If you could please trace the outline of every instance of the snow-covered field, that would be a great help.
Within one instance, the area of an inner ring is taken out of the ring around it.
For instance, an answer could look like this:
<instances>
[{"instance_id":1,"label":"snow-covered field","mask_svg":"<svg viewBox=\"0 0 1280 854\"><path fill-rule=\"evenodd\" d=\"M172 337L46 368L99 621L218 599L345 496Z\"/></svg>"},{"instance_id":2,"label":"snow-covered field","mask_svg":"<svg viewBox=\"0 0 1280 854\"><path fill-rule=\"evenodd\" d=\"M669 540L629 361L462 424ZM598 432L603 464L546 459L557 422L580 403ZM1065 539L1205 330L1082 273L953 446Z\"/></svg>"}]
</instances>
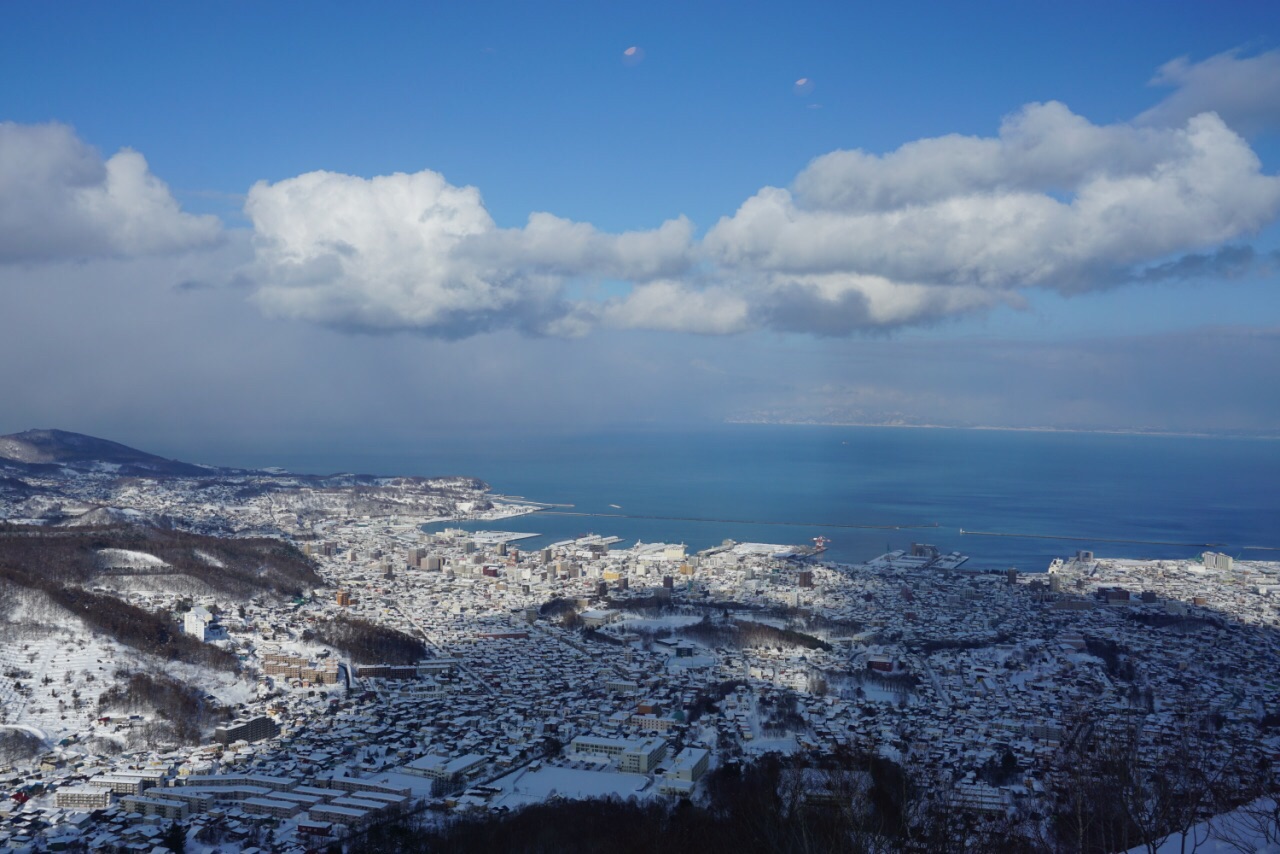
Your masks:
<instances>
[{"instance_id":1,"label":"snow-covered field","mask_svg":"<svg viewBox=\"0 0 1280 854\"><path fill-rule=\"evenodd\" d=\"M1182 854L1193 851L1197 854L1280 854L1280 828L1276 827L1273 818L1276 809L1274 799L1261 799L1197 825L1186 834L1174 833L1156 849L1158 854ZM1126 854L1146 854L1148 848L1144 845L1130 849Z\"/></svg>"},{"instance_id":2,"label":"snow-covered field","mask_svg":"<svg viewBox=\"0 0 1280 854\"><path fill-rule=\"evenodd\" d=\"M621 619L616 625L619 629L642 630L652 630L673 629L696 624L702 620L702 615L678 615L649 618L634 617Z\"/></svg>"},{"instance_id":3,"label":"snow-covered field","mask_svg":"<svg viewBox=\"0 0 1280 854\"><path fill-rule=\"evenodd\" d=\"M101 694L119 681L114 674L119 670L165 673L217 697L224 704L247 702L254 695L255 685L232 674L199 666L161 660L105 638L34 590L6 588L7 606L0 622L0 723L40 729L54 741L92 728Z\"/></svg>"},{"instance_id":4,"label":"snow-covered field","mask_svg":"<svg viewBox=\"0 0 1280 854\"><path fill-rule=\"evenodd\" d=\"M84 729L96 715L99 695L114 683L113 673L119 667L134 663L133 656L118 645L93 636L79 621L68 616L62 625L39 634L27 633L6 625L7 638L0 646L0 718L5 723L37 727L56 740ZM18 684L27 689L20 692Z\"/></svg>"},{"instance_id":5,"label":"snow-covered field","mask_svg":"<svg viewBox=\"0 0 1280 854\"><path fill-rule=\"evenodd\" d=\"M99 565L104 568L133 568L140 569L164 567L168 565L162 560L148 553L129 550L108 548L101 549L96 553Z\"/></svg>"},{"instance_id":6,"label":"snow-covered field","mask_svg":"<svg viewBox=\"0 0 1280 854\"><path fill-rule=\"evenodd\" d=\"M615 795L621 798L653 794L649 779L643 775L608 771L552 766L545 766L536 771L522 769L496 781L490 785L503 789L504 793L494 798L493 805L514 808L545 801L554 795L570 799L582 799Z\"/></svg>"},{"instance_id":7,"label":"snow-covered field","mask_svg":"<svg viewBox=\"0 0 1280 854\"><path fill-rule=\"evenodd\" d=\"M219 568L224 568L225 564L222 560L201 550L197 549L194 552L195 556L210 565Z\"/></svg>"}]
</instances>

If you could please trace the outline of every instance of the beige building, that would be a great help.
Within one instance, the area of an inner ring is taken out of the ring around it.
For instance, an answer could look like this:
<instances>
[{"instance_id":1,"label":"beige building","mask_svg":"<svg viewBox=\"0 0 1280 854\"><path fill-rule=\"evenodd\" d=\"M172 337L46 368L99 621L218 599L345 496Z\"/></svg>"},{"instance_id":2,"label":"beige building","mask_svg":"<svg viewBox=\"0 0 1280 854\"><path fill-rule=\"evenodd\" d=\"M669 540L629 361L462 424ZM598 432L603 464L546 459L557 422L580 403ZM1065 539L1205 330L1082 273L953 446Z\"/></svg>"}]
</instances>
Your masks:
<instances>
[{"instance_id":1,"label":"beige building","mask_svg":"<svg viewBox=\"0 0 1280 854\"><path fill-rule=\"evenodd\" d=\"M128 811L146 816L156 816L173 820L181 820L187 818L189 811L189 806L185 802L152 797L135 795L122 798L121 805Z\"/></svg>"},{"instance_id":2,"label":"beige building","mask_svg":"<svg viewBox=\"0 0 1280 854\"><path fill-rule=\"evenodd\" d=\"M113 792L108 788L103 788L85 785L76 787L58 789L55 800L57 808L80 810L88 810L101 809L110 806Z\"/></svg>"},{"instance_id":3,"label":"beige building","mask_svg":"<svg viewBox=\"0 0 1280 854\"><path fill-rule=\"evenodd\" d=\"M571 741L571 748L576 754L585 755L603 756L616 762L620 771L635 773L649 773L666 754L667 745L664 740L657 738L638 738L618 739L588 736L578 736Z\"/></svg>"}]
</instances>

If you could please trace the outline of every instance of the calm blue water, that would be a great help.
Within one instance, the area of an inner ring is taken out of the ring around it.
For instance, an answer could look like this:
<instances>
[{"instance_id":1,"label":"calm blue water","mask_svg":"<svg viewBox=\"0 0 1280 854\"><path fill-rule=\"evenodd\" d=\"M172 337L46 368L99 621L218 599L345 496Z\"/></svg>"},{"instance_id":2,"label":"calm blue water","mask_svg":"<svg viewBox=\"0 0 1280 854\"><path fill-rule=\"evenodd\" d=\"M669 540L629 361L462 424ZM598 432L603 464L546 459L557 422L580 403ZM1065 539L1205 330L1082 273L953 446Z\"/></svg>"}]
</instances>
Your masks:
<instances>
[{"instance_id":1,"label":"calm blue water","mask_svg":"<svg viewBox=\"0 0 1280 854\"><path fill-rule=\"evenodd\" d=\"M327 472L349 470L387 474L468 474L487 480L496 492L573 505L572 511L795 524L761 524L574 517L538 514L494 525L463 526L534 531L547 536L520 544L525 548L590 532L648 541L685 542L694 550L732 539L801 544L820 534L831 538L830 559L856 561L919 541L971 555L970 567L1044 569L1050 559L1085 547L1107 556L1174 557L1198 554L1203 547L1102 542L1106 539L1225 544L1220 549L1236 556L1280 560L1280 552L1244 550L1246 546L1280 547L1280 441L1021 432L745 425L726 425L700 432L635 431L571 437L453 440L407 450L346 451L273 460L298 471ZM960 535L960 530L1047 534L1087 538L1083 542ZM934 525L929 529L869 530L835 527L844 525Z\"/></svg>"}]
</instances>

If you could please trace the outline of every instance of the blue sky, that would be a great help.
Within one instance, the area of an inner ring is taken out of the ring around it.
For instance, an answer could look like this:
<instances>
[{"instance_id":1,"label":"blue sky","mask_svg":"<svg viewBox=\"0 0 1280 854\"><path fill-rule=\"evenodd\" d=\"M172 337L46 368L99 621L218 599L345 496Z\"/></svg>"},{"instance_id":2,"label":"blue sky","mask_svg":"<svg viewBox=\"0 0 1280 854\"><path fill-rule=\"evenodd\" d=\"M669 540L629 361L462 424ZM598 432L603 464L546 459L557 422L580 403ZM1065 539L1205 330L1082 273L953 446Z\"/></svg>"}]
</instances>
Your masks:
<instances>
[{"instance_id":1,"label":"blue sky","mask_svg":"<svg viewBox=\"0 0 1280 854\"><path fill-rule=\"evenodd\" d=\"M790 412L871 420L946 421L969 389L1009 388L965 414L965 422L1258 430L1280 427L1276 395L1240 392L1222 424L1113 388L1076 424L1048 401L1027 413L1028 388L1076 388L1068 367L1048 380L997 349L1064 345L1113 352L1120 373L1150 380L1173 348L1239 333L1264 341L1261 362L1245 365L1210 347L1244 389L1276 388L1280 305L1271 253L1280 248L1271 180L1280 164L1280 8L1273 3L582 3L352 4L312 3L55 3L11 5L0 40L0 186L0 294L12 307L0 356L33 366L3 381L9 406L0 427L63 426L135 435L148 431L136 413L165 409L159 391L111 404L84 399L101 377L84 369L87 336L109 310L129 333L99 360L162 391L193 380L224 388L213 368L179 370L130 344L157 326L177 327L193 365L234 364L227 340L285 342L304 364L342 357L340 395L436 393L438 376L385 370L388 359L443 366L463 377L441 406L387 412L388 436L414 420L427 432L490 419L486 401L541 387L554 410L579 414L594 409L550 378L569 363L599 366L582 381L671 396L670 411L695 421ZM1157 201L1120 205L1133 240L1097 238L1115 218L1066 223L1080 234L1042 249L1065 256L1041 270L1035 244L1017 225L1058 201L1123 190L1124 182L1089 189L1097 174L1137 181L1185 167L1194 178L1229 162L1239 178L1179 196L1181 220ZM292 382L312 401L322 381L279 372L280 356L264 344L252 391L219 390L217 408L161 417L172 429L218 431L211 421L244 419L274 436L305 428L336 439L369 426L296 399L265 410L257 387ZM1002 124L1023 119L1057 166L1018 165L1015 141L939 201L931 187L968 166L956 136L1001 140ZM145 156L144 178L112 197L106 225L63 203L123 148ZM1252 247L1254 263L1140 284L1119 284L1152 269L1226 248ZM1211 166L1177 155L1198 112L1219 112ZM938 215L1000 220L999 229L951 247ZM942 388L894 366L932 358L968 366ZM402 201L430 232L386 234L386 213ZM1070 127L1108 137L1101 154L1070 151ZM1186 393L1204 409L1227 384L1206 379ZM986 246L1027 240L1026 257L989 258ZM895 223L937 203L907 241ZM816 157L855 149L882 158L858 164ZM895 200L864 208L856 195L874 184ZM890 236L845 251L867 224ZM35 339L21 314L64 330ZM695 364L735 380L697 382ZM639 417L621 398L610 406L617 420ZM1026 111L1051 101L1065 106L1057 113ZM32 356L51 350L57 373ZM798 223L774 242L777 222ZM530 418L554 428L555 414Z\"/></svg>"},{"instance_id":2,"label":"blue sky","mask_svg":"<svg viewBox=\"0 0 1280 854\"><path fill-rule=\"evenodd\" d=\"M608 229L642 228L681 212L706 228L764 184L785 185L812 157L842 147L884 152L911 140L950 133L990 135L1004 115L1026 103L1056 99L1100 124L1131 118L1160 98L1162 91L1147 85L1158 66L1180 55L1201 59L1238 46L1260 51L1280 47L1280 9L1269 3L980 3L974 4L580 3L351 4L346 3L24 4L9 7L0 41L5 119L22 122L63 121L105 153L128 145L141 151L187 205L199 207L201 192L241 194L256 180L280 180L316 168L369 176L430 167L457 184L476 184L500 225L519 225L531 210L547 210ZM623 49L641 45L646 58L633 68L620 62ZM791 90L800 76L815 80L813 95L799 98Z\"/></svg>"}]
</instances>

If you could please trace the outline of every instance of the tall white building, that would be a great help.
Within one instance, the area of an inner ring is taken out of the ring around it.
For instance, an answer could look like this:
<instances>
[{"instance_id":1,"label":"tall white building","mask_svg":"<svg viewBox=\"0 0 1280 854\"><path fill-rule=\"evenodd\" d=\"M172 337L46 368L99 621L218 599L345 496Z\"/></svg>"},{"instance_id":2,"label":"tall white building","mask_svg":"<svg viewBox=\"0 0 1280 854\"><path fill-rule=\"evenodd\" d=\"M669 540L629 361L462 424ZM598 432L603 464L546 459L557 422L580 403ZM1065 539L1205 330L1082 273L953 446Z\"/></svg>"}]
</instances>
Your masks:
<instances>
[{"instance_id":1,"label":"tall white building","mask_svg":"<svg viewBox=\"0 0 1280 854\"><path fill-rule=\"evenodd\" d=\"M1204 565L1207 569L1211 569L1227 571L1232 569L1233 560L1230 556L1225 554L1206 551L1202 556Z\"/></svg>"},{"instance_id":2,"label":"tall white building","mask_svg":"<svg viewBox=\"0 0 1280 854\"><path fill-rule=\"evenodd\" d=\"M205 642L209 642L227 639L227 633L225 627L218 623L216 616L202 606L196 606L186 613L184 620L184 632Z\"/></svg>"}]
</instances>

